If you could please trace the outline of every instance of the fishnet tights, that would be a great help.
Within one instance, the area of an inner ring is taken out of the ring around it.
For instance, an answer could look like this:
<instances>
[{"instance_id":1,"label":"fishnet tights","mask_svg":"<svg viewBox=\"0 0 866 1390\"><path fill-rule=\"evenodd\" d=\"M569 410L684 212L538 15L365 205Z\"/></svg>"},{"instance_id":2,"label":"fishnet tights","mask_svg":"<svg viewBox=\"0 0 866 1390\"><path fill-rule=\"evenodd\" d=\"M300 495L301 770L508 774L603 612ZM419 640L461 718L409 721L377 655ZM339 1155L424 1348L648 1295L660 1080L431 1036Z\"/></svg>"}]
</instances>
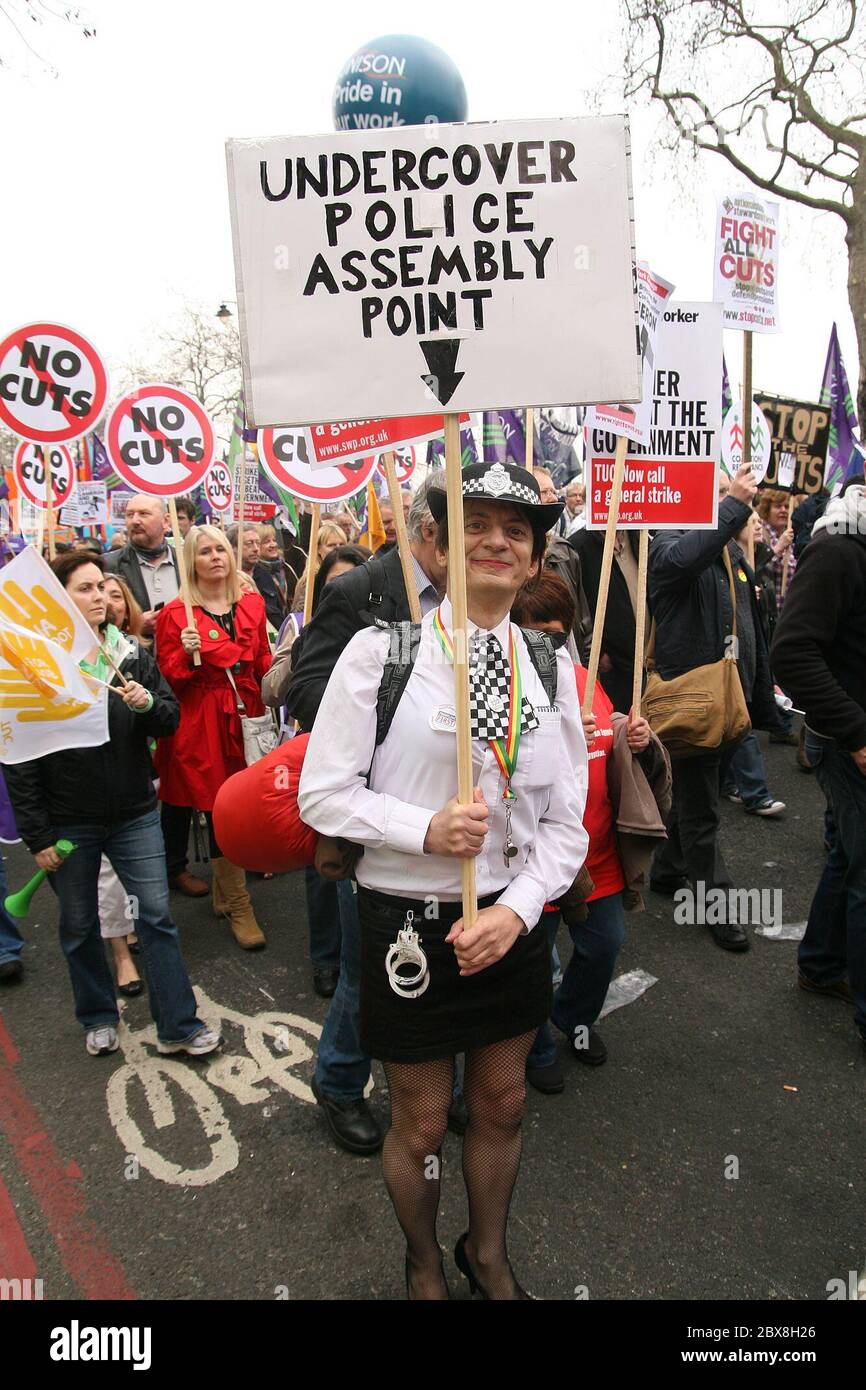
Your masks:
<instances>
[{"instance_id":1,"label":"fishnet tights","mask_svg":"<svg viewBox=\"0 0 866 1390\"><path fill-rule=\"evenodd\" d=\"M481 1286L491 1299L514 1299L522 1296L507 1260L506 1225L521 1154L521 1124L525 1090L525 1065L535 1037L535 1031L467 1052L463 1089L470 1121L463 1142L463 1173L469 1204L469 1234L465 1249ZM447 1297L436 1230L440 1191L441 1151L453 1089L453 1060L449 1058L415 1064L385 1063L385 1071L391 1095L392 1123L383 1146L383 1169L386 1185L407 1243L411 1298L438 1299Z\"/></svg>"}]
</instances>

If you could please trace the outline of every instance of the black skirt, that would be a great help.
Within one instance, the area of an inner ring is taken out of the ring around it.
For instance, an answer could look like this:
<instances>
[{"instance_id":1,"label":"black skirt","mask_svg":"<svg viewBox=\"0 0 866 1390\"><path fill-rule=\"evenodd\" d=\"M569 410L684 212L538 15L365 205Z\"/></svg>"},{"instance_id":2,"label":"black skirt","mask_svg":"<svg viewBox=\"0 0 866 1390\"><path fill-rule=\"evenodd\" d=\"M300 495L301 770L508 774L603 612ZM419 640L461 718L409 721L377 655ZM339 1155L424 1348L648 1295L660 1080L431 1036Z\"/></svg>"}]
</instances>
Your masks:
<instances>
[{"instance_id":1,"label":"black skirt","mask_svg":"<svg viewBox=\"0 0 866 1390\"><path fill-rule=\"evenodd\" d=\"M473 975L461 978L454 947L444 940L454 922L463 915L461 903L439 903L437 919L425 919L425 900L391 896L358 886L357 899L361 933L360 1030L361 1048L369 1055L383 1061L411 1063L443 1058L536 1030L549 1017L552 1001L552 974L547 932L539 925L526 935L519 936L503 958ZM411 908L429 970L429 984L424 993L414 998L401 996L391 987L385 965L387 955ZM479 909L495 904L495 896L479 900Z\"/></svg>"}]
</instances>

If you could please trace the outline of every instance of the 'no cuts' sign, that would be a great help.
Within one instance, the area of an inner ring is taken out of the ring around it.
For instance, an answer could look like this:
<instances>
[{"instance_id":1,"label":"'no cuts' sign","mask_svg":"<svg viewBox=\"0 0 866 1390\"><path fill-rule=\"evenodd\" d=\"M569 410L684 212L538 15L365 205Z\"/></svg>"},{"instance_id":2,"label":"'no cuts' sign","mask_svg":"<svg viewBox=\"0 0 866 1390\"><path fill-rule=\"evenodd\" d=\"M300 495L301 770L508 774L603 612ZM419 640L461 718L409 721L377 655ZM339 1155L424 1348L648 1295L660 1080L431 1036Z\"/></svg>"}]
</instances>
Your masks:
<instances>
[{"instance_id":1,"label":"'no cuts' sign","mask_svg":"<svg viewBox=\"0 0 866 1390\"><path fill-rule=\"evenodd\" d=\"M204 488L207 501L215 512L224 513L232 509L234 498L234 490L232 474L227 465L221 462L213 464L205 479Z\"/></svg>"},{"instance_id":2,"label":"'no cuts' sign","mask_svg":"<svg viewBox=\"0 0 866 1390\"><path fill-rule=\"evenodd\" d=\"M362 489L373 473L376 463L375 457L349 459L338 465L330 467L314 466L310 461L305 430L279 429L264 429L259 436L259 456L263 469L279 487L308 502L325 503L346 499Z\"/></svg>"},{"instance_id":3,"label":"'no cuts' sign","mask_svg":"<svg viewBox=\"0 0 866 1390\"><path fill-rule=\"evenodd\" d=\"M105 367L96 349L81 334L60 324L40 322L23 326L0 341L0 419L10 430L27 440L56 445L76 439L92 430L102 414L108 394L108 379Z\"/></svg>"},{"instance_id":4,"label":"'no cuts' sign","mask_svg":"<svg viewBox=\"0 0 866 1390\"><path fill-rule=\"evenodd\" d=\"M138 491L158 496L175 496L188 492L202 481L211 466L214 450L214 430L206 411L196 399L181 389L165 384L150 384L136 389L120 399L111 411L106 432L106 446L113 465L120 477Z\"/></svg>"},{"instance_id":5,"label":"'no cuts' sign","mask_svg":"<svg viewBox=\"0 0 866 1390\"><path fill-rule=\"evenodd\" d=\"M301 425L314 420L417 415L445 407L452 412L554 402L638 401L642 390L636 353L628 125L623 116L594 120L547 120L344 132L316 137L229 141L227 155L246 403L256 426Z\"/></svg>"},{"instance_id":6,"label":"'no cuts' sign","mask_svg":"<svg viewBox=\"0 0 866 1390\"><path fill-rule=\"evenodd\" d=\"M45 487L45 449L48 448L51 476L51 483L54 509L61 506L70 498L75 480L74 465L68 450L62 446L44 446L23 440L16 449L13 464L13 475L20 494L36 507L44 510L46 506Z\"/></svg>"}]
</instances>

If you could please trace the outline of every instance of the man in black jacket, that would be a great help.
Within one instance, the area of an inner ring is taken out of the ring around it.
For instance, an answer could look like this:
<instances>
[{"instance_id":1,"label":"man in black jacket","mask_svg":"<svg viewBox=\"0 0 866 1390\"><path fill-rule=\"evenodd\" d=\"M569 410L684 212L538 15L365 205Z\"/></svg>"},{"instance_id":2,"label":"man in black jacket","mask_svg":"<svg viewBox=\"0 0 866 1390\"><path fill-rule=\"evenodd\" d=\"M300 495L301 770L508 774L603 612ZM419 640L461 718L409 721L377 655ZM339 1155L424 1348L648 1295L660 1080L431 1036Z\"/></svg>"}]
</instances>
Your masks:
<instances>
[{"instance_id":1,"label":"man in black jacket","mask_svg":"<svg viewBox=\"0 0 866 1390\"><path fill-rule=\"evenodd\" d=\"M806 717L805 753L825 794L836 824L836 836L815 894L798 956L799 984L808 991L855 1002L855 1023L866 1043L866 489L862 478L850 480L841 498L830 502L801 554L774 637L772 655L779 681Z\"/></svg>"},{"instance_id":2,"label":"man in black jacket","mask_svg":"<svg viewBox=\"0 0 866 1390\"><path fill-rule=\"evenodd\" d=\"M5 777L19 832L40 868L48 871L60 902L59 940L67 960L78 1019L86 1031L86 1049L92 1056L116 1051L118 1014L115 992L100 933L98 882L102 854L108 858L127 894L130 918L140 940L159 1052L204 1055L218 1048L221 1039L197 1017L195 1000L179 946L177 929L169 914L164 852L147 739L173 734L179 722L179 705L150 655L107 622L102 561L84 552L69 552L53 562L56 575L127 681L102 694L108 701L108 740L100 746L68 749L5 767ZM115 680L113 668L101 653L89 672L110 685ZM60 839L70 840L77 848L64 860L54 847Z\"/></svg>"},{"instance_id":3,"label":"man in black jacket","mask_svg":"<svg viewBox=\"0 0 866 1390\"><path fill-rule=\"evenodd\" d=\"M129 498L126 510L126 527L130 543L122 549L108 552L105 558L105 571L124 580L143 611L142 636L153 637L159 609L176 597L179 590L179 580L177 558L167 539L170 521L165 500L142 493Z\"/></svg>"},{"instance_id":4,"label":"man in black jacket","mask_svg":"<svg viewBox=\"0 0 866 1390\"><path fill-rule=\"evenodd\" d=\"M359 1045L360 930L352 882L345 879L337 884L341 931L340 975L320 1040L313 1089L336 1143L351 1152L371 1155L381 1146L383 1135L363 1096L370 1073L370 1058ZM376 619L387 621L407 621L410 615L398 550L394 548L381 559L375 557L325 586L314 617L295 642L292 652L292 677L286 699L288 709L306 731L312 728L328 679L340 655L353 636ZM446 574L435 552L436 526L427 504L428 487L442 480L441 470L431 474L415 492L406 522L422 615L437 605L444 593Z\"/></svg>"},{"instance_id":5,"label":"man in black jacket","mask_svg":"<svg viewBox=\"0 0 866 1390\"><path fill-rule=\"evenodd\" d=\"M716 530L658 532L649 549L648 598L655 624L655 665L663 679L671 679L697 667L721 661L731 639L734 615L724 552L748 521L756 485L749 465L743 465L733 479L727 496L720 503ZM704 884L704 893L733 886L718 843L720 750L672 759L673 803L668 823L668 840L656 851L651 868L651 888L671 896L689 883L696 902L704 900L698 885ZM733 568L737 624L738 668L754 728L781 729L756 597L754 576L737 549ZM721 920L707 923L717 944L728 950L746 951L750 940L739 922ZM712 913L726 919L726 911Z\"/></svg>"}]
</instances>

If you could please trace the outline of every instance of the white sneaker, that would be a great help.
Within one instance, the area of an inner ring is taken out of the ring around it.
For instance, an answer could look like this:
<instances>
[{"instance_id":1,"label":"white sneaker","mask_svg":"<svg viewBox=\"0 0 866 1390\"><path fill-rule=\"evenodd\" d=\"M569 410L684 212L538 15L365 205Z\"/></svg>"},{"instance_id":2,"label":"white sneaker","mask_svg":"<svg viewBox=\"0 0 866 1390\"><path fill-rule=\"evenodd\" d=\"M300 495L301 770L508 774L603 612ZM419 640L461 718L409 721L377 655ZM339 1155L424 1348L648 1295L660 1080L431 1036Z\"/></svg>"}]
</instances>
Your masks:
<instances>
[{"instance_id":1,"label":"white sneaker","mask_svg":"<svg viewBox=\"0 0 866 1390\"><path fill-rule=\"evenodd\" d=\"M772 799L755 808L747 808L749 813L764 817L776 817L782 815L786 809L786 803Z\"/></svg>"},{"instance_id":2,"label":"white sneaker","mask_svg":"<svg viewBox=\"0 0 866 1390\"><path fill-rule=\"evenodd\" d=\"M222 1043L221 1034L206 1026L187 1040L175 1042L169 1042L157 1041L157 1049L160 1054L167 1055L183 1052L191 1056L204 1056L216 1050Z\"/></svg>"},{"instance_id":3,"label":"white sneaker","mask_svg":"<svg viewBox=\"0 0 866 1390\"><path fill-rule=\"evenodd\" d=\"M724 798L733 804L738 805L743 805L743 797L737 792L725 792L723 794Z\"/></svg>"},{"instance_id":4,"label":"white sneaker","mask_svg":"<svg viewBox=\"0 0 866 1390\"><path fill-rule=\"evenodd\" d=\"M95 1056L108 1054L118 1049L118 1038L116 1028L110 1025L104 1025L86 1031L86 1049L89 1054Z\"/></svg>"}]
</instances>

